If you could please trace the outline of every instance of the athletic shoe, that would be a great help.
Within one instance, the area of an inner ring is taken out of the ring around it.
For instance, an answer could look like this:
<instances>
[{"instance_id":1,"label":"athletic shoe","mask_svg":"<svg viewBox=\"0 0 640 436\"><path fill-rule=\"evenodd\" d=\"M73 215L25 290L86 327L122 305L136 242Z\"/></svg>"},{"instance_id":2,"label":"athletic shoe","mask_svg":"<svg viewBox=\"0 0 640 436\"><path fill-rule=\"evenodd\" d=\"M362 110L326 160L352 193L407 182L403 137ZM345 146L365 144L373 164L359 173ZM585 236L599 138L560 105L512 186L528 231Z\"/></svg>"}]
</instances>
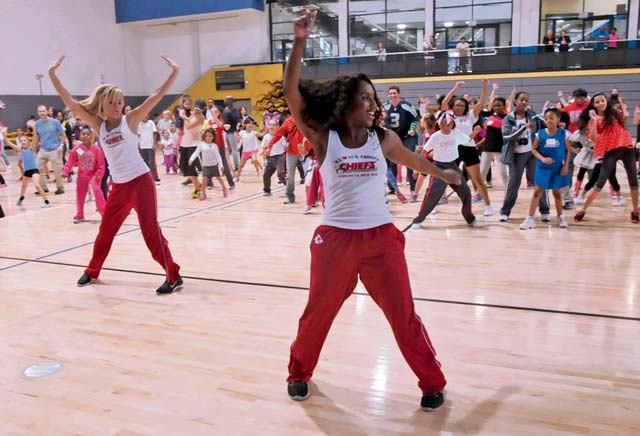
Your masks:
<instances>
[{"instance_id":1,"label":"athletic shoe","mask_svg":"<svg viewBox=\"0 0 640 436\"><path fill-rule=\"evenodd\" d=\"M78 287L82 287L87 286L91 284L93 279L85 272L84 272L80 279L77 281L77 285Z\"/></svg>"},{"instance_id":2,"label":"athletic shoe","mask_svg":"<svg viewBox=\"0 0 640 436\"><path fill-rule=\"evenodd\" d=\"M192 199L199 199L200 197L200 193L198 191L194 191L192 194Z\"/></svg>"},{"instance_id":3,"label":"athletic shoe","mask_svg":"<svg viewBox=\"0 0 640 436\"><path fill-rule=\"evenodd\" d=\"M290 204L295 203L295 199L293 198L288 198L282 203L285 204Z\"/></svg>"},{"instance_id":4,"label":"athletic shoe","mask_svg":"<svg viewBox=\"0 0 640 436\"><path fill-rule=\"evenodd\" d=\"M640 223L640 216L637 211L635 212L631 212L630 217L630 219L631 223L636 224Z\"/></svg>"},{"instance_id":5,"label":"athletic shoe","mask_svg":"<svg viewBox=\"0 0 640 436\"><path fill-rule=\"evenodd\" d=\"M568 223L565 218L564 215L560 215L559 217L558 215L558 227L561 228L566 228L568 227Z\"/></svg>"},{"instance_id":6,"label":"athletic shoe","mask_svg":"<svg viewBox=\"0 0 640 436\"><path fill-rule=\"evenodd\" d=\"M186 186L192 183L193 182L189 179L187 179L181 183L184 186Z\"/></svg>"},{"instance_id":7,"label":"athletic shoe","mask_svg":"<svg viewBox=\"0 0 640 436\"><path fill-rule=\"evenodd\" d=\"M490 182L486 182L485 186L490 189L493 188L492 183Z\"/></svg>"},{"instance_id":8,"label":"athletic shoe","mask_svg":"<svg viewBox=\"0 0 640 436\"><path fill-rule=\"evenodd\" d=\"M397 195L396 194L398 200L402 203L407 203L408 201L406 197L402 193L398 192Z\"/></svg>"},{"instance_id":9,"label":"athletic shoe","mask_svg":"<svg viewBox=\"0 0 640 436\"><path fill-rule=\"evenodd\" d=\"M160 186L161 182L161 181L160 179L156 179L155 182L156 186Z\"/></svg>"},{"instance_id":10,"label":"athletic shoe","mask_svg":"<svg viewBox=\"0 0 640 436\"><path fill-rule=\"evenodd\" d=\"M574 202L572 201L565 201L563 205L563 209L566 210L572 210L574 207Z\"/></svg>"},{"instance_id":11,"label":"athletic shoe","mask_svg":"<svg viewBox=\"0 0 640 436\"><path fill-rule=\"evenodd\" d=\"M483 223L476 219L470 223L468 223L468 226L474 228L479 228L483 227Z\"/></svg>"},{"instance_id":12,"label":"athletic shoe","mask_svg":"<svg viewBox=\"0 0 640 436\"><path fill-rule=\"evenodd\" d=\"M312 206L306 205L305 206L302 212L304 214L310 214L312 210Z\"/></svg>"},{"instance_id":13,"label":"athletic shoe","mask_svg":"<svg viewBox=\"0 0 640 436\"><path fill-rule=\"evenodd\" d=\"M526 218L525 219L519 228L522 230L527 230L534 229L535 227L535 221L533 217L530 216Z\"/></svg>"},{"instance_id":14,"label":"athletic shoe","mask_svg":"<svg viewBox=\"0 0 640 436\"><path fill-rule=\"evenodd\" d=\"M51 203L50 202L46 202L40 207L43 208L49 208L51 207Z\"/></svg>"},{"instance_id":15,"label":"athletic shoe","mask_svg":"<svg viewBox=\"0 0 640 436\"><path fill-rule=\"evenodd\" d=\"M547 223L551 222L551 215L549 214L541 214L541 221Z\"/></svg>"},{"instance_id":16,"label":"athletic shoe","mask_svg":"<svg viewBox=\"0 0 640 436\"><path fill-rule=\"evenodd\" d=\"M207 199L205 190L202 190L200 193L199 197L199 201L203 201Z\"/></svg>"},{"instance_id":17,"label":"athletic shoe","mask_svg":"<svg viewBox=\"0 0 640 436\"><path fill-rule=\"evenodd\" d=\"M583 195L578 195L575 200L575 204L581 205L585 203L586 201L586 200Z\"/></svg>"},{"instance_id":18,"label":"athletic shoe","mask_svg":"<svg viewBox=\"0 0 640 436\"><path fill-rule=\"evenodd\" d=\"M482 196L478 193L477 193L473 196L472 201L473 204L478 203L482 201L483 201Z\"/></svg>"},{"instance_id":19,"label":"athletic shoe","mask_svg":"<svg viewBox=\"0 0 640 436\"><path fill-rule=\"evenodd\" d=\"M269 197L273 195L269 192L264 192L263 190L262 196L265 197Z\"/></svg>"},{"instance_id":20,"label":"athletic shoe","mask_svg":"<svg viewBox=\"0 0 640 436\"><path fill-rule=\"evenodd\" d=\"M53 193L56 195L60 195L65 193L65 190L63 189L58 189Z\"/></svg>"},{"instance_id":21,"label":"athletic shoe","mask_svg":"<svg viewBox=\"0 0 640 436\"><path fill-rule=\"evenodd\" d=\"M17 206L21 206L23 203L23 199L18 199L16 203Z\"/></svg>"},{"instance_id":22,"label":"athletic shoe","mask_svg":"<svg viewBox=\"0 0 640 436\"><path fill-rule=\"evenodd\" d=\"M209 188L213 188L213 184L212 180L209 180L208 184L207 182L207 187Z\"/></svg>"},{"instance_id":23,"label":"athletic shoe","mask_svg":"<svg viewBox=\"0 0 640 436\"><path fill-rule=\"evenodd\" d=\"M310 394L307 382L303 381L295 381L288 383L288 389L287 387L288 394L291 399L295 401L303 401L309 398Z\"/></svg>"},{"instance_id":24,"label":"athletic shoe","mask_svg":"<svg viewBox=\"0 0 640 436\"><path fill-rule=\"evenodd\" d=\"M229 191L225 186L223 189L223 197L228 197L229 193Z\"/></svg>"},{"instance_id":25,"label":"athletic shoe","mask_svg":"<svg viewBox=\"0 0 640 436\"><path fill-rule=\"evenodd\" d=\"M177 279L174 283L168 283L170 282L166 281L156 290L156 293L160 295L163 294L169 294L173 292L176 292L182 289L183 285L183 280L179 275Z\"/></svg>"},{"instance_id":26,"label":"athletic shoe","mask_svg":"<svg viewBox=\"0 0 640 436\"><path fill-rule=\"evenodd\" d=\"M420 405L421 409L428 412L435 411L443 406L445 400L442 392L432 392L423 394Z\"/></svg>"},{"instance_id":27,"label":"athletic shoe","mask_svg":"<svg viewBox=\"0 0 640 436\"><path fill-rule=\"evenodd\" d=\"M422 228L421 223L413 223L411 227L412 230L421 230Z\"/></svg>"},{"instance_id":28,"label":"athletic shoe","mask_svg":"<svg viewBox=\"0 0 640 436\"><path fill-rule=\"evenodd\" d=\"M305 183L304 177L303 179L302 177L299 183L300 185L304 185Z\"/></svg>"},{"instance_id":29,"label":"athletic shoe","mask_svg":"<svg viewBox=\"0 0 640 436\"><path fill-rule=\"evenodd\" d=\"M417 194L414 192L412 192L410 196L410 202L412 203L416 203L418 199L418 198Z\"/></svg>"},{"instance_id":30,"label":"athletic shoe","mask_svg":"<svg viewBox=\"0 0 640 436\"><path fill-rule=\"evenodd\" d=\"M440 199L438 203L438 205L441 205L448 204L448 197L445 195L443 195Z\"/></svg>"},{"instance_id":31,"label":"athletic shoe","mask_svg":"<svg viewBox=\"0 0 640 436\"><path fill-rule=\"evenodd\" d=\"M509 216L505 214L500 214L499 221L502 222L508 222L509 218Z\"/></svg>"},{"instance_id":32,"label":"athletic shoe","mask_svg":"<svg viewBox=\"0 0 640 436\"><path fill-rule=\"evenodd\" d=\"M624 198L621 196L617 196L616 198L612 200L612 206L619 207L623 207L624 205Z\"/></svg>"},{"instance_id":33,"label":"athletic shoe","mask_svg":"<svg viewBox=\"0 0 640 436\"><path fill-rule=\"evenodd\" d=\"M491 205L487 205L489 206L485 206L483 215L486 216L492 216L495 212Z\"/></svg>"},{"instance_id":34,"label":"athletic shoe","mask_svg":"<svg viewBox=\"0 0 640 436\"><path fill-rule=\"evenodd\" d=\"M230 191L236 190L234 189L236 188L235 183L233 186L232 184L229 188Z\"/></svg>"},{"instance_id":35,"label":"athletic shoe","mask_svg":"<svg viewBox=\"0 0 640 436\"><path fill-rule=\"evenodd\" d=\"M74 224L78 224L84 222L85 222L85 218L83 217L75 217L73 218L73 222Z\"/></svg>"},{"instance_id":36,"label":"athletic shoe","mask_svg":"<svg viewBox=\"0 0 640 436\"><path fill-rule=\"evenodd\" d=\"M583 210L579 210L574 217L574 222L580 222L582 221L584 217L586 212Z\"/></svg>"}]
</instances>

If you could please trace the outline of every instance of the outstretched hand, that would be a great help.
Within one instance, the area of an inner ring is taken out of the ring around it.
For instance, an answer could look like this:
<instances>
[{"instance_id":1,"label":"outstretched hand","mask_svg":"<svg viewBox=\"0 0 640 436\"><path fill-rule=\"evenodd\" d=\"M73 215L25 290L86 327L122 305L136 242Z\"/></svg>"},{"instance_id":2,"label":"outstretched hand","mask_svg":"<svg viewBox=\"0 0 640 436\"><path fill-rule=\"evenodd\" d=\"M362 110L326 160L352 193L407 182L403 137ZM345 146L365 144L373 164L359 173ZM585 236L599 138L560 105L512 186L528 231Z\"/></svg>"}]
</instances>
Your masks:
<instances>
[{"instance_id":1,"label":"outstretched hand","mask_svg":"<svg viewBox=\"0 0 640 436\"><path fill-rule=\"evenodd\" d=\"M303 9L301 17L294 21L294 32L295 38L308 38L311 34L315 25L316 20L317 10L310 13L307 9Z\"/></svg>"},{"instance_id":2,"label":"outstretched hand","mask_svg":"<svg viewBox=\"0 0 640 436\"><path fill-rule=\"evenodd\" d=\"M170 58L166 55L162 55L161 58L165 61L167 65L175 71L177 71L179 70L179 66Z\"/></svg>"},{"instance_id":3,"label":"outstretched hand","mask_svg":"<svg viewBox=\"0 0 640 436\"><path fill-rule=\"evenodd\" d=\"M48 72L51 73L55 71L63 62L65 58L65 55L60 55L50 66L48 69Z\"/></svg>"}]
</instances>

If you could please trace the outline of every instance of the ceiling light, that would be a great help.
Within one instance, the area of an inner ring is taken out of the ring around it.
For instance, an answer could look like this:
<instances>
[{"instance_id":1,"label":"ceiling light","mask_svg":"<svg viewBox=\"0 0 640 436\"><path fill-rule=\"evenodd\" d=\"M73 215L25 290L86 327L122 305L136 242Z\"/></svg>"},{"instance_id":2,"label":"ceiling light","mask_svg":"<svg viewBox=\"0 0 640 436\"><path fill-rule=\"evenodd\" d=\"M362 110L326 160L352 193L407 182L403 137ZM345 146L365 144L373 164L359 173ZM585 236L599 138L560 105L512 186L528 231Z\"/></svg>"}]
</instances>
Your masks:
<instances>
[{"instance_id":1,"label":"ceiling light","mask_svg":"<svg viewBox=\"0 0 640 436\"><path fill-rule=\"evenodd\" d=\"M560 19L561 20L557 20L557 23L564 23L564 20Z\"/></svg>"},{"instance_id":2,"label":"ceiling light","mask_svg":"<svg viewBox=\"0 0 640 436\"><path fill-rule=\"evenodd\" d=\"M444 25L444 27L451 27L455 24L452 22L445 22Z\"/></svg>"},{"instance_id":3,"label":"ceiling light","mask_svg":"<svg viewBox=\"0 0 640 436\"><path fill-rule=\"evenodd\" d=\"M398 24L397 27L398 29L402 30L406 29L407 25L405 24Z\"/></svg>"},{"instance_id":4,"label":"ceiling light","mask_svg":"<svg viewBox=\"0 0 640 436\"><path fill-rule=\"evenodd\" d=\"M371 28L371 31L374 32L378 31L378 29L376 28Z\"/></svg>"},{"instance_id":5,"label":"ceiling light","mask_svg":"<svg viewBox=\"0 0 640 436\"><path fill-rule=\"evenodd\" d=\"M401 35L399 34L405 34L405 31L403 30L399 30L401 31L397 31L397 34Z\"/></svg>"}]
</instances>

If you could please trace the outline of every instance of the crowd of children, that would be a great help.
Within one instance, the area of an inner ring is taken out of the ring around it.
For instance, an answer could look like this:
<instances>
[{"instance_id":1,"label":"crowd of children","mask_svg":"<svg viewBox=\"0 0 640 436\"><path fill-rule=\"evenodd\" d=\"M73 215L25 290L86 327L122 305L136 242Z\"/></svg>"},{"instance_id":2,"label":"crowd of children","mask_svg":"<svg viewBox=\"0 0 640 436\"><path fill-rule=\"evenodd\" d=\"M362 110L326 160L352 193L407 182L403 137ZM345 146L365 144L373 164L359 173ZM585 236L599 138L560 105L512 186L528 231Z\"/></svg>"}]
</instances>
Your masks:
<instances>
[{"instance_id":1,"label":"crowd of children","mask_svg":"<svg viewBox=\"0 0 640 436\"><path fill-rule=\"evenodd\" d=\"M425 155L439 167L459 170L470 183L452 187L461 200L463 218L471 226L481 225L472 210L474 203L484 203L483 216L495 214L488 189L492 188L492 171L499 173L506 195L499 211L500 221L507 222L517 199L523 174L533 191L528 215L520 227L528 230L535 226L534 213L538 206L543 222L550 222L549 189L553 197L560 227L567 227L564 211L580 206L573 220L579 223L606 183L610 183L613 206L625 206L616 174L616 161L621 160L628 175L632 208L629 219L637 224L637 154L632 135L624 127L630 112L617 87L610 94L598 93L589 98L586 89L576 89L569 100L559 91L557 104L545 103L541 115L532 110L527 92L512 92L508 99L497 95L500 86L494 83L489 96L489 83L485 78L479 99L459 93L466 83L458 82L445 96L437 96L437 105L421 96L415 106L401 96L399 86L389 87L389 101L383 105L381 126L396 131L406 148ZM309 213L323 202L322 181L312 147L280 104L269 101L262 114L262 123L258 123L244 106L237 110L231 95L224 99L224 107L217 107L212 99L194 101L186 94L172 113L164 110L156 122L145 117L138 132L140 152L158 185L160 180L156 166L156 151L161 151L166 175L181 174L186 177L183 185L193 185L193 199L207 200L207 192L216 182L225 198L240 180L246 164L250 162L262 184L263 196L271 196L273 175L277 174L277 183L286 186L285 204L295 203L295 173L299 172L306 196L303 213ZM65 121L61 112L49 107L48 115L61 121L64 133L58 132L65 162L60 179L70 179L77 165L75 224L83 222L85 197L93 192L98 213L103 213L109 177L101 147L90 128L71 113ZM412 227L418 230L428 215L437 213L439 205L448 203L447 186L441 181L389 163L387 177L388 194L396 195L400 203L417 202L425 184L426 189L419 212ZM18 204L22 206L28 183L33 180L46 205L50 205L45 184L40 179L49 178L48 170L41 178L42 162L38 162L38 150L22 130L16 133L17 145L10 141L5 127L0 141L17 151L23 184ZM7 161L0 161L0 188L7 185L1 173L8 171ZM640 103L632 116L640 131ZM410 195L402 195L403 178L411 190Z\"/></svg>"}]
</instances>

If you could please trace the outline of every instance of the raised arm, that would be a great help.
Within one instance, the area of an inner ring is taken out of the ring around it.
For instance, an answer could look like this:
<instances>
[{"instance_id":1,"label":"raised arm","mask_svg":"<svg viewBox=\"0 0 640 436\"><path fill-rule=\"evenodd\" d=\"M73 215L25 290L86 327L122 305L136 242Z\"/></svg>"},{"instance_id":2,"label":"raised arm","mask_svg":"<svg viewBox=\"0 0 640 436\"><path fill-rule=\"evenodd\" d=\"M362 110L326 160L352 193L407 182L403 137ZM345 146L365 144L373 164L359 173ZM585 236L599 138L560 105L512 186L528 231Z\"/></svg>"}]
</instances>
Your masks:
<instances>
[{"instance_id":1,"label":"raised arm","mask_svg":"<svg viewBox=\"0 0 640 436\"><path fill-rule=\"evenodd\" d=\"M283 88L288 108L296 123L296 125L302 132L305 137L309 138L320 161L324 159L328 137L328 132L319 132L311 128L305 124L302 117L302 113L305 103L298 87L300 82L302 63L302 57L306 44L306 40L312 32L316 21L316 11L310 13L305 9L302 16L294 22L294 32L295 38L291 53L285 67L283 82Z\"/></svg>"},{"instance_id":2,"label":"raised arm","mask_svg":"<svg viewBox=\"0 0 640 436\"><path fill-rule=\"evenodd\" d=\"M449 110L449 104L451 100L458 90L462 88L465 84L465 82L463 81L458 81L445 97L442 102L440 109L440 110L444 111Z\"/></svg>"},{"instance_id":3,"label":"raised arm","mask_svg":"<svg viewBox=\"0 0 640 436\"><path fill-rule=\"evenodd\" d=\"M516 89L515 85L513 85L512 90L507 100L506 105L506 111L509 112L511 111L511 107L513 102L515 98L516 93Z\"/></svg>"},{"instance_id":4,"label":"raised arm","mask_svg":"<svg viewBox=\"0 0 640 436\"><path fill-rule=\"evenodd\" d=\"M95 115L91 114L82 107L78 102L62 84L56 73L57 68L62 64L65 59L65 55L60 55L48 69L48 73L54 87L65 104L76 116L78 116L88 123L94 131L99 131L101 122L100 118ZM36 151L34 147L34 152Z\"/></svg>"},{"instance_id":5,"label":"raised arm","mask_svg":"<svg viewBox=\"0 0 640 436\"><path fill-rule=\"evenodd\" d=\"M482 80L483 86L481 94L478 103L475 105L474 110L474 115L476 119L477 119L480 113L483 109L488 95L489 93L488 88L489 90L489 82L487 78L483 78Z\"/></svg>"},{"instance_id":6,"label":"raised arm","mask_svg":"<svg viewBox=\"0 0 640 436\"><path fill-rule=\"evenodd\" d=\"M131 111L127 116L128 125L132 133L137 133L138 126L146 114L148 114L160 101L167 92L175 80L179 72L179 68L177 64L167 56L163 55L161 57L168 66L172 69L171 73L162 85L157 89L140 105Z\"/></svg>"}]
</instances>

